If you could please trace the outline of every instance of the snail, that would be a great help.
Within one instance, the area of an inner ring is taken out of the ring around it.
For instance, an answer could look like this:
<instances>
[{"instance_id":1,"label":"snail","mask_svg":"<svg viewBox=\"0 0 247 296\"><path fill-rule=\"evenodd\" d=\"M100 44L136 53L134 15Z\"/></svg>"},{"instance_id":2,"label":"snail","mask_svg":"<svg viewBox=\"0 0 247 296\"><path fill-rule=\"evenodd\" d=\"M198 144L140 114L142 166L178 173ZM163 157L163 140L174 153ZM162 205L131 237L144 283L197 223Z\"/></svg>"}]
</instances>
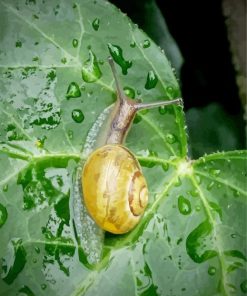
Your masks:
<instances>
[{"instance_id":1,"label":"snail","mask_svg":"<svg viewBox=\"0 0 247 296\"><path fill-rule=\"evenodd\" d=\"M101 138L101 146L91 153L87 159L82 170L81 181L84 201L86 208L90 215L99 227L106 231L116 234L121 234L129 232L136 226L143 214L148 202L148 192L147 183L143 175L140 164L132 152L123 145L132 122L137 111L147 109L174 104L181 104L181 98L168 101L161 101L149 103L142 103L138 100L131 99L125 95L120 85L113 60L110 56L108 59L115 82L117 90L117 99L107 119L104 130L103 141Z\"/></svg>"}]
</instances>

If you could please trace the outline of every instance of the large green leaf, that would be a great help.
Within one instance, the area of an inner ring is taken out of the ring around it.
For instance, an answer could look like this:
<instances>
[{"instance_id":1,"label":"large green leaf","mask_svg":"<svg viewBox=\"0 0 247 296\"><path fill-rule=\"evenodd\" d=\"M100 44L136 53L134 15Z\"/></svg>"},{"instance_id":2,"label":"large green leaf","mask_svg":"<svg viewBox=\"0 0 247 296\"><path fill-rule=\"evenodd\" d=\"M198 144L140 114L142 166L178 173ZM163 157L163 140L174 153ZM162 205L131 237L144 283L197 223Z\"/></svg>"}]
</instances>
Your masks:
<instances>
[{"instance_id":1,"label":"large green leaf","mask_svg":"<svg viewBox=\"0 0 247 296\"><path fill-rule=\"evenodd\" d=\"M115 99L113 78L106 60L110 50L119 65L118 74L126 92L147 101L180 96L178 85L169 64L164 55L151 40L114 7L105 1L39 1L35 0L15 1L0 1L1 38L0 57L0 168L0 241L1 272L0 295L241 295L247 292L245 241L246 227L245 215L246 193L246 152L217 153L192 162L186 158L186 139L183 113L180 107L171 107L138 114L125 144L138 156L149 185L150 197L149 205L139 225L128 234L119 236L106 234L101 258L93 261L95 253L85 252L85 243L93 243L89 236L84 241L78 233L73 199L76 181L75 174L81 159L81 152L86 143L86 137L98 117ZM82 236L94 235L91 227ZM147 82L147 78L156 75L154 80ZM92 239L102 238L99 232Z\"/></svg>"}]
</instances>

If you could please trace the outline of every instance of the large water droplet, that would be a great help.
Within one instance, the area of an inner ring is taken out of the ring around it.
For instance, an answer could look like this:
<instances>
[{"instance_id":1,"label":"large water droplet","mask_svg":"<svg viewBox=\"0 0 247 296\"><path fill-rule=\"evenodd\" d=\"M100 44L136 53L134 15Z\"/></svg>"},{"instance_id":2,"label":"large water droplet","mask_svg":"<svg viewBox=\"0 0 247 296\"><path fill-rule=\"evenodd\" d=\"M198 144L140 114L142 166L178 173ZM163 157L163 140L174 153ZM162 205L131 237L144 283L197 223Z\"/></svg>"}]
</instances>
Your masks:
<instances>
[{"instance_id":1,"label":"large water droplet","mask_svg":"<svg viewBox=\"0 0 247 296\"><path fill-rule=\"evenodd\" d=\"M84 62L81 73L82 73L82 78L85 82L90 83L97 81L102 75L97 59L93 52L90 49L89 51L89 58L88 60Z\"/></svg>"},{"instance_id":2,"label":"large water droplet","mask_svg":"<svg viewBox=\"0 0 247 296\"><path fill-rule=\"evenodd\" d=\"M32 291L28 286L25 285L23 286L17 291L21 294L18 294L18 296L35 296L35 295Z\"/></svg>"},{"instance_id":3,"label":"large water droplet","mask_svg":"<svg viewBox=\"0 0 247 296\"><path fill-rule=\"evenodd\" d=\"M0 228L4 225L7 219L8 215L7 209L0 203Z\"/></svg>"},{"instance_id":4,"label":"large water droplet","mask_svg":"<svg viewBox=\"0 0 247 296\"><path fill-rule=\"evenodd\" d=\"M100 23L100 20L97 18L95 18L92 23L92 26L95 31L98 31Z\"/></svg>"},{"instance_id":5,"label":"large water droplet","mask_svg":"<svg viewBox=\"0 0 247 296\"><path fill-rule=\"evenodd\" d=\"M78 39L73 39L72 44L74 48L77 48L78 46Z\"/></svg>"},{"instance_id":6,"label":"large water droplet","mask_svg":"<svg viewBox=\"0 0 247 296\"><path fill-rule=\"evenodd\" d=\"M80 97L81 96L81 92L79 86L76 82L71 82L67 90L66 97L67 99Z\"/></svg>"},{"instance_id":7,"label":"large water droplet","mask_svg":"<svg viewBox=\"0 0 247 296\"><path fill-rule=\"evenodd\" d=\"M145 86L145 89L149 89L147 90L154 88L156 85L158 81L158 79L155 73L153 72L155 71L150 70L148 73Z\"/></svg>"},{"instance_id":8,"label":"large water droplet","mask_svg":"<svg viewBox=\"0 0 247 296\"><path fill-rule=\"evenodd\" d=\"M119 46L108 43L108 48L111 55L114 61L121 67L122 71L123 74L126 75L128 71L128 69L132 66L132 62L130 61L125 60L123 56L123 52L121 48Z\"/></svg>"},{"instance_id":9,"label":"large water droplet","mask_svg":"<svg viewBox=\"0 0 247 296\"><path fill-rule=\"evenodd\" d=\"M172 144L176 142L176 138L173 134L169 133L166 135L166 141L170 144Z\"/></svg>"},{"instance_id":10,"label":"large water droplet","mask_svg":"<svg viewBox=\"0 0 247 296\"><path fill-rule=\"evenodd\" d=\"M214 250L206 250L206 241L210 235L212 231L213 228L211 224L208 220L205 220L205 221L198 225L188 236L186 240L186 250L191 259L197 263L201 263L213 257L217 256L217 252Z\"/></svg>"},{"instance_id":11,"label":"large water droplet","mask_svg":"<svg viewBox=\"0 0 247 296\"><path fill-rule=\"evenodd\" d=\"M129 97L130 98L134 99L135 97L135 90L132 88L128 87L124 87L124 91L125 95Z\"/></svg>"},{"instance_id":12,"label":"large water droplet","mask_svg":"<svg viewBox=\"0 0 247 296\"><path fill-rule=\"evenodd\" d=\"M178 208L181 214L185 215L189 215L191 212L191 206L190 201L181 195L178 198Z\"/></svg>"},{"instance_id":13,"label":"large water droplet","mask_svg":"<svg viewBox=\"0 0 247 296\"><path fill-rule=\"evenodd\" d=\"M83 122L84 118L84 116L83 112L79 109L74 109L72 112L72 116L73 120L77 123L79 123Z\"/></svg>"},{"instance_id":14,"label":"large water droplet","mask_svg":"<svg viewBox=\"0 0 247 296\"><path fill-rule=\"evenodd\" d=\"M208 274L212 276L215 275L216 271L216 268L212 266L211 265L208 269Z\"/></svg>"},{"instance_id":15,"label":"large water droplet","mask_svg":"<svg viewBox=\"0 0 247 296\"><path fill-rule=\"evenodd\" d=\"M18 275L23 269L26 263L26 252L22 244L22 240L20 239L12 239L8 246L8 253L5 260L5 258L2 259L2 272L1 276L3 280L4 281L8 284L12 284L15 279L16 279Z\"/></svg>"},{"instance_id":16,"label":"large water droplet","mask_svg":"<svg viewBox=\"0 0 247 296\"><path fill-rule=\"evenodd\" d=\"M144 40L143 44L143 48L147 48L150 47L150 41L148 40Z\"/></svg>"},{"instance_id":17,"label":"large water droplet","mask_svg":"<svg viewBox=\"0 0 247 296\"><path fill-rule=\"evenodd\" d=\"M247 292L247 280L245 280L240 284L240 288L242 292L246 294Z\"/></svg>"}]
</instances>

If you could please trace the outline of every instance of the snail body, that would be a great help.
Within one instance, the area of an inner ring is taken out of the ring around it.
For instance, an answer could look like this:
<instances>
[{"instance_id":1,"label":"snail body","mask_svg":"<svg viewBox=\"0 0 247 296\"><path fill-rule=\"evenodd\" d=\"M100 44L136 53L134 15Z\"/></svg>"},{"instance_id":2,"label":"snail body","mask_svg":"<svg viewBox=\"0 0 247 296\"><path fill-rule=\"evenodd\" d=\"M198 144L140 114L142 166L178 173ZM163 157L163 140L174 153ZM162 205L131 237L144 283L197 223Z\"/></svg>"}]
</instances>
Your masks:
<instances>
[{"instance_id":1,"label":"snail body","mask_svg":"<svg viewBox=\"0 0 247 296\"><path fill-rule=\"evenodd\" d=\"M181 99L176 99L169 101L164 101L149 103L141 103L125 96L120 86L117 78L113 60L109 57L109 62L116 82L118 98L114 106L107 119L107 123L104 127L104 135L98 148L89 155L83 167L81 179L84 203L90 215L101 228L109 232L116 234L126 233L135 227L143 214L148 202L148 192L147 183L144 177L137 159L123 144L136 112L142 109L152 108L160 106L175 104L180 104Z\"/></svg>"}]
</instances>

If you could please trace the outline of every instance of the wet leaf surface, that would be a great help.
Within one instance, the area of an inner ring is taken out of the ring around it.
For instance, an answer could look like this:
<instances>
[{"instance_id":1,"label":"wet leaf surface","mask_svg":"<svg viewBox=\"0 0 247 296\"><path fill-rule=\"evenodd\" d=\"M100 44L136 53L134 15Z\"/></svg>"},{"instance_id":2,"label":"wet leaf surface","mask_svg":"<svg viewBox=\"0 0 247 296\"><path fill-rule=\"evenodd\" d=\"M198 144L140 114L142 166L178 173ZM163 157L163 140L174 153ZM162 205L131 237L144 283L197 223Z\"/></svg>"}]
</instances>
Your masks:
<instances>
[{"instance_id":1,"label":"wet leaf surface","mask_svg":"<svg viewBox=\"0 0 247 296\"><path fill-rule=\"evenodd\" d=\"M128 234L119 236L106 233L104 241L99 231L92 239L93 223L79 233L76 229L74 200L77 168L81 161L81 151L87 149L86 137L90 130L94 142L93 125L108 106L116 100L115 88L107 59L110 53L117 64L118 74L125 91L131 97L141 97L145 102L179 97L179 88L168 61L159 48L125 16L106 1L50 1L27 0L23 1L0 1L1 26L0 67L0 241L1 274L0 295L98 295L127 295L241 295L246 293L246 254L245 250L246 232L246 152L215 153L193 161L186 160L187 146L183 110L178 106L140 112L136 118L125 145L138 157L149 186L150 198L149 205L139 225ZM103 248L101 257L94 253L97 246ZM91 240L90 254L85 251L85 244ZM96 257L98 264L92 264Z\"/></svg>"}]
</instances>

